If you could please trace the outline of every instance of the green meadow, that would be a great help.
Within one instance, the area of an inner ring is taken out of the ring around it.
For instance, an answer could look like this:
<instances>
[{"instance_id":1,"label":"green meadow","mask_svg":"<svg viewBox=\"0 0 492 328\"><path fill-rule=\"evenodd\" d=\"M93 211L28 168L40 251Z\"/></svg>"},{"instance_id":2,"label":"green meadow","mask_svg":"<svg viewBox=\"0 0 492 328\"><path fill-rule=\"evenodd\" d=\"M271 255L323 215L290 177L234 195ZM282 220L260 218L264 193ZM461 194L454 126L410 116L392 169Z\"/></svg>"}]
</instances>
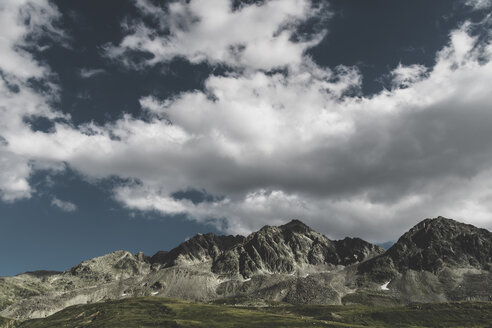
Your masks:
<instances>
[{"instance_id":1,"label":"green meadow","mask_svg":"<svg viewBox=\"0 0 492 328\"><path fill-rule=\"evenodd\" d=\"M48 328L59 327L74 328L78 327L115 328L137 327L141 328L162 327L239 327L359 327L447 327L492 327L492 302L467 302L424 304L406 306L376 307L350 305L342 306L320 305L296 305L271 302L262 306L249 305L245 302L217 302L210 304L154 297L144 297L72 306L44 319L35 319L22 322L0 319L0 327L31 328Z\"/></svg>"}]
</instances>

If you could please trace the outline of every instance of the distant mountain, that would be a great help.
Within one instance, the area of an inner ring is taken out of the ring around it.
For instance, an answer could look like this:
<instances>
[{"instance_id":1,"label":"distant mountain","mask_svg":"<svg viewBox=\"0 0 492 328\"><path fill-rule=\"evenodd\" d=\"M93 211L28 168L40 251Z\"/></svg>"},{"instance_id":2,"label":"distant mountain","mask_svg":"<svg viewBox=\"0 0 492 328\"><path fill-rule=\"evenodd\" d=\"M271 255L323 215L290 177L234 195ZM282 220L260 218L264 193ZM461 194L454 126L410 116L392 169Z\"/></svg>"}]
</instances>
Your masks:
<instances>
[{"instance_id":1,"label":"distant mountain","mask_svg":"<svg viewBox=\"0 0 492 328\"><path fill-rule=\"evenodd\" d=\"M376 245L381 247L386 250L387 250L396 243L394 242L396 241L388 241L386 242L376 243Z\"/></svg>"},{"instance_id":2,"label":"distant mountain","mask_svg":"<svg viewBox=\"0 0 492 328\"><path fill-rule=\"evenodd\" d=\"M71 305L138 296L159 296L208 301L223 298L234 298L284 301L294 303L333 304L403 304L417 302L440 302L452 300L492 300L492 232L445 218L423 220L407 232L387 250L357 238L346 238L342 240L331 240L297 220L278 226L266 226L248 236L218 236L211 233L197 235L169 251L159 251L150 258L142 253L134 254L124 251L119 251L83 262L64 272L39 271L8 277L0 277L0 316L11 318L29 318L44 317Z\"/></svg>"}]
</instances>

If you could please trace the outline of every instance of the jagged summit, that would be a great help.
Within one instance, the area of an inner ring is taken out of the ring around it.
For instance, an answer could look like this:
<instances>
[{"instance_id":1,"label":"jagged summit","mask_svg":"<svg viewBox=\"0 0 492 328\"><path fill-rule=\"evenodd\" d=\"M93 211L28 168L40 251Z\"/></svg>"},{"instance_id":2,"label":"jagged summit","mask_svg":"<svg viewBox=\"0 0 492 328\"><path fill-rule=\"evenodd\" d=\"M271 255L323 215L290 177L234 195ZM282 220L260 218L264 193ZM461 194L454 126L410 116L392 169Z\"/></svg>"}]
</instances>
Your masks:
<instances>
[{"instance_id":1,"label":"jagged summit","mask_svg":"<svg viewBox=\"0 0 492 328\"><path fill-rule=\"evenodd\" d=\"M393 276L398 272L404 272L408 270L423 271L437 273L445 267L456 267L482 269L489 269L492 263L492 233L485 229L481 229L474 226L440 216L433 219L425 219L413 227L399 238L397 242L384 254L368 261L359 267L359 271L373 274L376 277L383 279Z\"/></svg>"},{"instance_id":2,"label":"jagged summit","mask_svg":"<svg viewBox=\"0 0 492 328\"><path fill-rule=\"evenodd\" d=\"M284 225L278 226L283 229L288 229L293 231L302 232L315 231L301 221L297 219L294 219Z\"/></svg>"},{"instance_id":3,"label":"jagged summit","mask_svg":"<svg viewBox=\"0 0 492 328\"><path fill-rule=\"evenodd\" d=\"M209 233L205 234L198 234L184 242L175 248L168 252L162 251L157 252L151 259L151 264L160 264L164 267L168 267L176 265L201 263L215 260L221 253L243 241L245 237L241 236L224 236L216 235L213 233Z\"/></svg>"},{"instance_id":4,"label":"jagged summit","mask_svg":"<svg viewBox=\"0 0 492 328\"><path fill-rule=\"evenodd\" d=\"M212 271L219 274L234 275L240 275L246 278L259 273L290 273L308 265L347 265L357 263L384 252L383 249L357 238L349 238L339 241L333 241L312 229L301 221L295 219L283 225L277 226L267 225L245 237L241 236L218 236L212 233L198 234L168 252L159 250L150 260L153 266L170 267L177 265L189 265L208 262L212 263Z\"/></svg>"},{"instance_id":5,"label":"jagged summit","mask_svg":"<svg viewBox=\"0 0 492 328\"><path fill-rule=\"evenodd\" d=\"M77 277L77 278L89 281L111 281L117 279L127 278L140 275L147 272L146 265L148 258L143 253L131 254L129 251L119 250L108 254L85 261L71 268L63 273L63 275Z\"/></svg>"},{"instance_id":6,"label":"jagged summit","mask_svg":"<svg viewBox=\"0 0 492 328\"><path fill-rule=\"evenodd\" d=\"M406 233L399 238L403 240L410 238L416 243L422 247L426 247L430 242L434 242L437 240L447 240L454 237L459 234L467 235L477 233L481 235L485 235L492 234L488 230L476 227L470 224L463 223L452 219L441 216L434 218L428 218L420 222L413 227ZM430 238L421 238L425 236Z\"/></svg>"},{"instance_id":7,"label":"jagged summit","mask_svg":"<svg viewBox=\"0 0 492 328\"><path fill-rule=\"evenodd\" d=\"M288 223L280 226L266 226L246 237L244 241L220 255L214 262L212 270L217 273L232 275L237 274L247 278L259 273L292 273L302 271L309 266L323 265L327 266L346 265L357 263L371 257L382 253L383 249L361 240L354 243L347 242L343 244L347 249L342 250L339 242L330 240L325 236L317 232L298 220L293 220Z\"/></svg>"},{"instance_id":8,"label":"jagged summit","mask_svg":"<svg viewBox=\"0 0 492 328\"><path fill-rule=\"evenodd\" d=\"M401 237L395 245L388 250L388 255L392 257L400 270L408 268L413 269L421 269L429 271L435 271L440 269L443 265L464 266L470 266L478 268L489 265L492 261L492 233L487 230L442 217L432 219L427 219L421 222Z\"/></svg>"}]
</instances>

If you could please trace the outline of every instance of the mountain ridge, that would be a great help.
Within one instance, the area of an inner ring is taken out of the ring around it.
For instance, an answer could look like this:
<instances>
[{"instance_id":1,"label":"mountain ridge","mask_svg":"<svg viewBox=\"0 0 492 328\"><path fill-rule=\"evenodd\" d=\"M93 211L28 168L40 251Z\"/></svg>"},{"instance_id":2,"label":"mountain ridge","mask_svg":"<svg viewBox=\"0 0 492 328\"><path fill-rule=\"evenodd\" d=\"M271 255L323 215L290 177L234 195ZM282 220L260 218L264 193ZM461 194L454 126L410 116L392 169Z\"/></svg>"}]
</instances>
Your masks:
<instances>
[{"instance_id":1,"label":"mountain ridge","mask_svg":"<svg viewBox=\"0 0 492 328\"><path fill-rule=\"evenodd\" d=\"M400 237L396 243L383 254L359 266L359 272L370 271L372 266L378 266L380 261L384 262L389 274L381 279L389 279L398 272L409 270L421 270L436 273L446 265L468 266L480 269L490 270L492 262L492 232L487 230L440 216L434 219L426 219L420 222Z\"/></svg>"},{"instance_id":2,"label":"mountain ridge","mask_svg":"<svg viewBox=\"0 0 492 328\"><path fill-rule=\"evenodd\" d=\"M160 296L207 301L233 297L316 304L405 304L417 302L439 302L468 299L479 300L492 300L492 232L453 220L440 217L421 221L400 237L396 243L387 250L358 238L347 237L340 240L331 240L297 219L279 226L265 226L247 236L222 236L211 233L196 235L169 251L159 251L150 257L142 253L132 254L126 251L118 251L85 261L63 272L42 271L0 278L0 316L12 318L35 318L44 317L71 305L138 296Z\"/></svg>"}]
</instances>

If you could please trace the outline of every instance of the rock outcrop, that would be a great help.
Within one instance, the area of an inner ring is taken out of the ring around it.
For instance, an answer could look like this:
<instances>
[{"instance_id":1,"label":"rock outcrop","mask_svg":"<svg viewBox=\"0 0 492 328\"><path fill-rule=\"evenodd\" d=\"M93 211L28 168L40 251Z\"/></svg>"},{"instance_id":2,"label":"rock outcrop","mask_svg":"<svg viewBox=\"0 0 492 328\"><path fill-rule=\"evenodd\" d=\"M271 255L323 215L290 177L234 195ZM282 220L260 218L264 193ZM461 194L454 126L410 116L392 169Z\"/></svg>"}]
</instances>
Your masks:
<instances>
[{"instance_id":1,"label":"rock outcrop","mask_svg":"<svg viewBox=\"0 0 492 328\"><path fill-rule=\"evenodd\" d=\"M409 270L430 272L436 274L446 268L471 268L479 270L490 270L492 265L492 233L487 230L479 228L442 217L434 219L426 219L415 226L406 233L390 248L382 255L374 258L359 266L359 273L368 274L380 281L390 279L399 273L403 273Z\"/></svg>"},{"instance_id":2,"label":"rock outcrop","mask_svg":"<svg viewBox=\"0 0 492 328\"><path fill-rule=\"evenodd\" d=\"M165 268L177 265L191 265L215 260L218 256L228 249L241 243L245 240L245 237L239 235L237 236L218 236L212 233L208 233L206 234L198 234L184 242L177 247L168 252L160 251L151 257L150 261L153 265L158 264Z\"/></svg>"},{"instance_id":3,"label":"rock outcrop","mask_svg":"<svg viewBox=\"0 0 492 328\"><path fill-rule=\"evenodd\" d=\"M383 249L357 238L347 238L341 241L332 241L325 236L313 230L300 221L294 220L286 224L278 227L266 226L258 231L251 234L242 242L224 252L213 262L212 271L221 274L239 274L244 278L249 278L256 274L264 274L281 273L290 274L305 271L308 267L319 266L332 267L338 265L348 265L360 262L372 257L384 253Z\"/></svg>"}]
</instances>

